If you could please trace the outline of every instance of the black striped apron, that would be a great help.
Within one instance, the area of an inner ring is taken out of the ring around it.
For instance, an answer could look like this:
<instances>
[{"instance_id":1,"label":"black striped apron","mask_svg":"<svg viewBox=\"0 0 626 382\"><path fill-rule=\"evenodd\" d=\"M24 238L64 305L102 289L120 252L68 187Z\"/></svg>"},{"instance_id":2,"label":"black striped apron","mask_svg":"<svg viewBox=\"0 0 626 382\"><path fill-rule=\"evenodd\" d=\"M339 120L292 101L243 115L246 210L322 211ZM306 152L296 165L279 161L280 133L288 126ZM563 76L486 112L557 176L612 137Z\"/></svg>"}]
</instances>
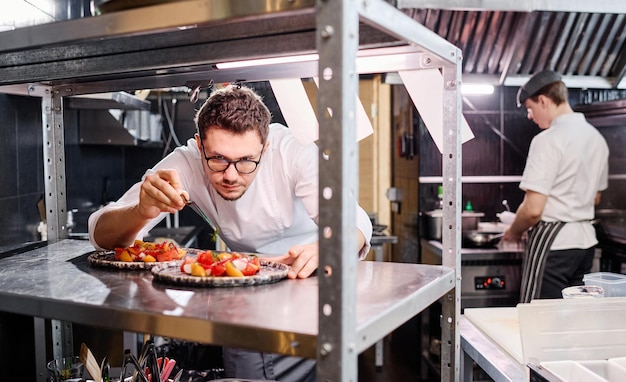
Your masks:
<instances>
[{"instance_id":1,"label":"black striped apron","mask_svg":"<svg viewBox=\"0 0 626 382\"><path fill-rule=\"evenodd\" d=\"M523 263L523 269L520 294L520 303L527 303L534 299L538 298L540 294L543 275L545 267L546 258L549 252L552 244L559 231L566 224L563 222L549 222L541 221L530 230Z\"/></svg>"}]
</instances>

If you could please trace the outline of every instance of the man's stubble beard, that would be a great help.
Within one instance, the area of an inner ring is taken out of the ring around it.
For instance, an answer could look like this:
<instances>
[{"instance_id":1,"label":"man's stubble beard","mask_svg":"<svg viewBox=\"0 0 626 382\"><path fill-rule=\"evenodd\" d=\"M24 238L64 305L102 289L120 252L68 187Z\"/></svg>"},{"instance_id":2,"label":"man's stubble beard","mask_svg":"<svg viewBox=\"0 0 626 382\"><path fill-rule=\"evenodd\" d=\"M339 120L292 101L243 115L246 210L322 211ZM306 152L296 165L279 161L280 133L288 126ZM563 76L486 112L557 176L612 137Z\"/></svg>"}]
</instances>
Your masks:
<instances>
[{"instance_id":1,"label":"man's stubble beard","mask_svg":"<svg viewBox=\"0 0 626 382\"><path fill-rule=\"evenodd\" d=\"M247 190L248 189L244 189L240 194L239 193L236 197L224 195L219 189L216 189L217 192L219 196L223 199L227 201L235 201L239 199L244 195Z\"/></svg>"}]
</instances>

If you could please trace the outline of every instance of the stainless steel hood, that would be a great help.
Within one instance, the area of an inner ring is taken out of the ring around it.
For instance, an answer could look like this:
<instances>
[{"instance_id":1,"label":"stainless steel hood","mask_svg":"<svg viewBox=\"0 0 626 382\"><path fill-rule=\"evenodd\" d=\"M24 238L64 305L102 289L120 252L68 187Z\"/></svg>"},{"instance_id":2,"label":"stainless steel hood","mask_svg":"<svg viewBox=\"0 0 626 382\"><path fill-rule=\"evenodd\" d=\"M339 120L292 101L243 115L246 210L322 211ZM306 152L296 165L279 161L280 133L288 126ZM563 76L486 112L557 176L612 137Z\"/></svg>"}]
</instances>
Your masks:
<instances>
[{"instance_id":1,"label":"stainless steel hood","mask_svg":"<svg viewBox=\"0 0 626 382\"><path fill-rule=\"evenodd\" d=\"M137 145L138 140L116 119L106 110L80 110L78 119L79 129L79 143L89 145L108 145L131 146Z\"/></svg>"},{"instance_id":2,"label":"stainless steel hood","mask_svg":"<svg viewBox=\"0 0 626 382\"><path fill-rule=\"evenodd\" d=\"M119 92L115 92L92 94L68 97L66 107L74 109L109 109L132 110L150 110L151 102L126 92Z\"/></svg>"},{"instance_id":3,"label":"stainless steel hood","mask_svg":"<svg viewBox=\"0 0 626 382\"><path fill-rule=\"evenodd\" d=\"M140 142L137 136L130 131L116 118L112 115L111 110L119 110L134 111L141 110L147 113L151 107L151 102L126 92L115 92L103 93L66 97L66 107L69 109L78 109L79 139L80 144L135 146Z\"/></svg>"},{"instance_id":4,"label":"stainless steel hood","mask_svg":"<svg viewBox=\"0 0 626 382\"><path fill-rule=\"evenodd\" d=\"M617 100L601 102L597 102L589 104L583 104L574 106L574 110L583 113L589 122L596 127L619 126L626 126L626 100L621 100Z\"/></svg>"}]
</instances>

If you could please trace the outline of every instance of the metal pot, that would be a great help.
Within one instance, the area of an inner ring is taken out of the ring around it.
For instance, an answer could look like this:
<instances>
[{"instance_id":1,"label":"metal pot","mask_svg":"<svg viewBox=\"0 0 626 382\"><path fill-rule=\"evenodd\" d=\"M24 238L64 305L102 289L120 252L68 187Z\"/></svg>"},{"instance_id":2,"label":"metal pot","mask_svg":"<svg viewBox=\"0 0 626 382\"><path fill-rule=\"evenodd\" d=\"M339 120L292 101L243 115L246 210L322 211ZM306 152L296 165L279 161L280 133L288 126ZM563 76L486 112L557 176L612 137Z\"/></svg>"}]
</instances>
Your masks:
<instances>
[{"instance_id":1,"label":"metal pot","mask_svg":"<svg viewBox=\"0 0 626 382\"><path fill-rule=\"evenodd\" d=\"M463 232L463 237L466 243L467 244L474 247L486 247L493 246L497 245L502 238L504 234L503 232L495 232L472 230L472 231Z\"/></svg>"},{"instance_id":2,"label":"metal pot","mask_svg":"<svg viewBox=\"0 0 626 382\"><path fill-rule=\"evenodd\" d=\"M442 240L443 210L434 210L425 212L427 228L428 228L428 238L435 240ZM466 232L476 230L480 221L480 218L484 217L484 213L476 212L462 211L461 218L462 232Z\"/></svg>"}]
</instances>

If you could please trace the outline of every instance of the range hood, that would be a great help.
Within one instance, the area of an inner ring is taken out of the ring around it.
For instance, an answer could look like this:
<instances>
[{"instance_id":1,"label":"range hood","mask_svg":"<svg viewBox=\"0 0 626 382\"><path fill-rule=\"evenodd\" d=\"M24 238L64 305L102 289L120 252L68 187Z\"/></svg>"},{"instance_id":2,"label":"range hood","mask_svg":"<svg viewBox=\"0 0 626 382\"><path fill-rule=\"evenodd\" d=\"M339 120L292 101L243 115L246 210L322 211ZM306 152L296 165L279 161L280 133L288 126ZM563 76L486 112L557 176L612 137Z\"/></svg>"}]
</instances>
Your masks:
<instances>
[{"instance_id":1,"label":"range hood","mask_svg":"<svg viewBox=\"0 0 626 382\"><path fill-rule=\"evenodd\" d=\"M67 97L67 107L73 109L110 109L133 110L150 110L151 102L126 92L121 91L119 92L114 92L82 95Z\"/></svg>"},{"instance_id":2,"label":"range hood","mask_svg":"<svg viewBox=\"0 0 626 382\"><path fill-rule=\"evenodd\" d=\"M139 117L143 116L144 129L150 129L150 114L151 102L126 92L111 92L67 97L66 108L78 109L79 139L80 144L96 144L130 146L134 146L143 140L148 140L148 136L142 137L139 131L139 126L142 122L138 121ZM128 124L135 122L132 129L122 123L120 118L113 115L115 111L120 112L125 109L126 118L130 118Z\"/></svg>"},{"instance_id":3,"label":"range hood","mask_svg":"<svg viewBox=\"0 0 626 382\"><path fill-rule=\"evenodd\" d=\"M79 127L79 144L111 145L130 146L136 146L139 141L107 110L89 109L91 110L80 110L78 115Z\"/></svg>"},{"instance_id":4,"label":"range hood","mask_svg":"<svg viewBox=\"0 0 626 382\"><path fill-rule=\"evenodd\" d=\"M572 108L576 111L583 113L589 122L596 127L604 127L611 126L626 125L626 99L625 99L611 101L597 102L591 104L577 105Z\"/></svg>"}]
</instances>

